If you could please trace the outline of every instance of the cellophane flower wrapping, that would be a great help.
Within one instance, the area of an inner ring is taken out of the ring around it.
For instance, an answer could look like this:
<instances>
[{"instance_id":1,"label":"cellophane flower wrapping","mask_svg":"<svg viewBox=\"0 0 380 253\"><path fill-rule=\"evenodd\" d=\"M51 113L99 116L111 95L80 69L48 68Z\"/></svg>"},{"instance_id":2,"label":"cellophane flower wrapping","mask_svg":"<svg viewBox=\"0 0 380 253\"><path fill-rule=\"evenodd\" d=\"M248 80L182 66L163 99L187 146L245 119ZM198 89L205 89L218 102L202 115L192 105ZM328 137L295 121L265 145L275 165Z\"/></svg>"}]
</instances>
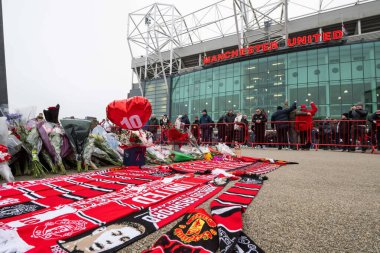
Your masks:
<instances>
[{"instance_id":1,"label":"cellophane flower wrapping","mask_svg":"<svg viewBox=\"0 0 380 253\"><path fill-rule=\"evenodd\" d=\"M143 146L148 147L153 145L153 141L151 133L144 130L135 130L137 131L129 130L123 130L119 137L120 144L127 147L139 146Z\"/></svg>"}]
</instances>

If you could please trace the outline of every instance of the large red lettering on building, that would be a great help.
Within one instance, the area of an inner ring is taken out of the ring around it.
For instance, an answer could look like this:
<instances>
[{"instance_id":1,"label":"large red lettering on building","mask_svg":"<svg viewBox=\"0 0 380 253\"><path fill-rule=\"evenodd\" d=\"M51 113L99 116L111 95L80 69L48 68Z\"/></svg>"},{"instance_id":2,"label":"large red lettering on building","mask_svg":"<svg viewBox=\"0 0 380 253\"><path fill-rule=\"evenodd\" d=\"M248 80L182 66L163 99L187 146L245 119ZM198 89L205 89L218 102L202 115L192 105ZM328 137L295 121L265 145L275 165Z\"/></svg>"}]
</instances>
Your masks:
<instances>
[{"instance_id":1,"label":"large red lettering on building","mask_svg":"<svg viewBox=\"0 0 380 253\"><path fill-rule=\"evenodd\" d=\"M225 60L230 59L236 58L242 56L246 56L254 54L268 52L276 50L279 48L277 41L273 41L271 42L257 44L246 47L239 49L237 49L226 51L217 55L207 56L203 57L203 64L205 65ZM330 32L324 32L321 34L319 33L291 38L286 41L288 47L293 47L312 44L321 42L327 42L333 40L338 40L342 39L344 35L341 30L337 30Z\"/></svg>"}]
</instances>

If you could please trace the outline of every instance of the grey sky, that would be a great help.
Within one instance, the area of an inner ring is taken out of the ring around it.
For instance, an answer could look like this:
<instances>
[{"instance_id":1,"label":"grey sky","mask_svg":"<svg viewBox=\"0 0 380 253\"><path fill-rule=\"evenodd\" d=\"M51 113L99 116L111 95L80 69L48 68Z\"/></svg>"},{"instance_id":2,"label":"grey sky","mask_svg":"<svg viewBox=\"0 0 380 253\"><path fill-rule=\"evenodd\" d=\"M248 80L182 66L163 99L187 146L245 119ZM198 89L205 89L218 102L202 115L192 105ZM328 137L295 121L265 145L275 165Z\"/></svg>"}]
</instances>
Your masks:
<instances>
[{"instance_id":1,"label":"grey sky","mask_svg":"<svg viewBox=\"0 0 380 253\"><path fill-rule=\"evenodd\" d=\"M3 14L7 76L10 107L11 111L21 107L36 106L38 111L58 103L61 104L61 117L70 116L82 117L87 116L95 116L100 119L105 117L105 108L108 103L116 99L126 98L131 86L130 56L126 39L127 15L131 12L155 2L151 0L130 1L124 0L3 0ZM175 4L180 11L185 14L215 2L214 0L190 0L172 1L162 0L161 3ZM320 0L296 0L315 8ZM350 0L335 0L339 3L352 1ZM298 12L298 7L293 6L292 11Z\"/></svg>"},{"instance_id":2,"label":"grey sky","mask_svg":"<svg viewBox=\"0 0 380 253\"><path fill-rule=\"evenodd\" d=\"M106 105L113 100L126 98L131 85L130 57L126 40L127 14L137 9L153 3L155 1L99 0L3 0L3 11L7 75L10 107L11 111L19 107L36 106L38 111L57 103L61 103L61 116L70 116L83 117L90 114L104 119ZM193 0L191 5L185 9L196 8L205 1ZM174 1L161 1L168 4Z\"/></svg>"}]
</instances>

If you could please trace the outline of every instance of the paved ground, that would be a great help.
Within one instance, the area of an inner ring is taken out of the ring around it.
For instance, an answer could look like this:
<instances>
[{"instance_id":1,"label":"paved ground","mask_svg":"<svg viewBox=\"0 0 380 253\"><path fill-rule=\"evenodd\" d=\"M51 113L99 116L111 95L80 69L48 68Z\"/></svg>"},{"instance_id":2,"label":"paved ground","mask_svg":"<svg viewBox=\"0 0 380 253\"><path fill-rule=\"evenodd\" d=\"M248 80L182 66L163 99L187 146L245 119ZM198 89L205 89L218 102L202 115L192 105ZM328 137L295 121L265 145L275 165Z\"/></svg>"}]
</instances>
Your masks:
<instances>
[{"instance_id":1,"label":"paved ground","mask_svg":"<svg viewBox=\"0 0 380 253\"><path fill-rule=\"evenodd\" d=\"M269 179L244 215L244 231L259 245L268 253L275 252L380 252L380 155L346 153L327 151L308 151L244 150L243 154L258 157L268 157L299 162L299 165L289 165L267 175ZM120 251L124 253L139 252L148 247L163 233L169 230L176 222L168 226ZM211 200L202 205L207 211Z\"/></svg>"},{"instance_id":2,"label":"paved ground","mask_svg":"<svg viewBox=\"0 0 380 253\"><path fill-rule=\"evenodd\" d=\"M272 158L299 162L299 165L290 165L268 174L269 179L264 185L258 196L249 207L244 215L244 231L259 245L268 253L275 252L380 252L380 155L326 151L309 151L243 150L243 155ZM156 241L161 234L169 230L177 222L173 223L143 239L120 251L122 253L134 253L146 249ZM210 199L201 206L209 211ZM31 179L27 177L23 179Z\"/></svg>"}]
</instances>

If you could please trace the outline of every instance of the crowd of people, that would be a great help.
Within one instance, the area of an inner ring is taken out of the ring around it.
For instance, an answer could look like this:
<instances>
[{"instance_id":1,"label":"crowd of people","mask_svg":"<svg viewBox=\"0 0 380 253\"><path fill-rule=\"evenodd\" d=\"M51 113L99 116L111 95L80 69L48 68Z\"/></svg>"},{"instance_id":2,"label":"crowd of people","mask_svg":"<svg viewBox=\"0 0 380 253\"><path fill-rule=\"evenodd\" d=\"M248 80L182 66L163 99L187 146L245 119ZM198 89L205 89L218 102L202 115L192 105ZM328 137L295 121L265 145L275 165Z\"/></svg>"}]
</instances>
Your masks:
<instances>
[{"instance_id":1,"label":"crowd of people","mask_svg":"<svg viewBox=\"0 0 380 253\"><path fill-rule=\"evenodd\" d=\"M157 142L159 134L159 129L162 128L160 141L164 143L167 139L165 135L165 130L172 126L183 131L190 130L193 135L200 143L211 144L218 142L222 142L231 146L238 145L251 145L257 148L265 148L265 146L276 146L279 150L283 149L299 149L308 150L316 145L323 149L340 149L343 151L355 151L358 146L364 152L371 146L376 146L380 151L380 109L370 115L364 109L362 104L358 103L352 107L350 111L342 114L340 119L331 119L315 120L313 119L318 109L314 102L310 102L309 108L306 104L302 104L298 110L296 101L290 105L286 101L283 106L278 106L277 111L273 113L269 119L265 111L261 108L257 108L249 121L248 116L232 110L228 111L215 122L208 114L206 109L202 111L201 117L195 116L192 124L187 114L178 115L173 125L165 113L159 121L154 114L147 124L146 129L153 133L154 139ZM272 126L270 130L268 126Z\"/></svg>"}]
</instances>

